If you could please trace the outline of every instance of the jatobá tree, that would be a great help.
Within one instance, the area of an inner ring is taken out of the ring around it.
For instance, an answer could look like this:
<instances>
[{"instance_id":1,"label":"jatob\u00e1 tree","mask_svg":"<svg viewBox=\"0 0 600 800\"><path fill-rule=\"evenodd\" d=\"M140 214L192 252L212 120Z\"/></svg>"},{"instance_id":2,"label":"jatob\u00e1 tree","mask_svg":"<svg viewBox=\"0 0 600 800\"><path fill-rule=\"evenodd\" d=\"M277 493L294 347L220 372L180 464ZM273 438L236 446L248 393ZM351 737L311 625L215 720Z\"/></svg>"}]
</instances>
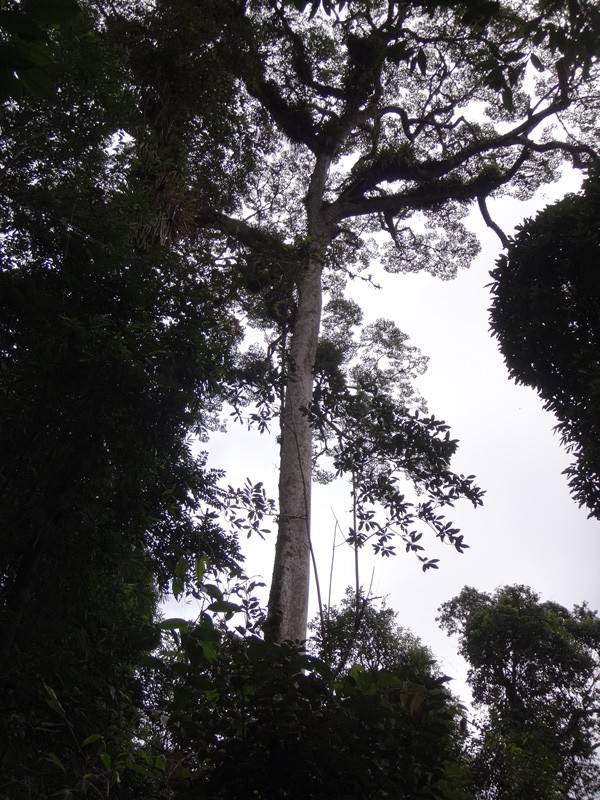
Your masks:
<instances>
[{"instance_id":1,"label":"jatob\u00e1 tree","mask_svg":"<svg viewBox=\"0 0 600 800\"><path fill-rule=\"evenodd\" d=\"M470 479L452 474L448 465L457 443L450 441L444 424L419 414L413 397L394 385L399 375L418 371L418 359L396 327L381 322L362 333L361 344L370 357L365 368L347 365L353 349L351 338L333 334L336 325L349 334L360 321L359 309L342 297L344 275L370 256L361 235L382 229L391 236L385 259L389 270L427 269L446 278L475 253L475 242L460 223L469 202L477 200L487 223L501 233L487 211L486 196L508 186L525 195L552 173L552 153L567 152L579 163L590 153L586 144L532 138L537 127L578 101L579 86L592 77L597 13L585 3L565 14L561 3L539 9L508 4L386 3L310 4L266 2L247 4L218 0L198 10L194 3L177 0L154 9L141 5L133 15L105 12L105 26L180 16L169 41L148 35L143 42L159 68L153 72L137 59L140 38L128 42L129 65L145 117L174 152L178 168L164 173L158 186L168 230L179 235L213 231L213 263L236 266L243 311L273 334L265 357L244 359L238 374L243 390L232 387L230 398L235 406L244 395L259 399L258 424L267 424L275 400L282 401L278 536L269 607L269 633L276 640L305 637L310 558L310 498L315 437L338 473L352 474L357 523L348 537L357 547L373 534L378 551L390 555L392 533L399 530L407 548L420 552L418 522L432 526L439 537L463 549L462 537L435 509L464 496L479 504L481 495ZM260 171L247 171L246 192L240 182L227 203L215 202L218 186L243 160L243 151L230 137L225 147L213 112L208 128L203 113L220 96L203 81L195 89L183 64L207 57L217 74L237 77L239 94L228 95L232 81L222 83L234 117L245 123L263 157ZM397 485L399 475L408 475L426 494L426 501L411 505ZM528 63L540 72L539 100L533 101L522 89ZM329 292L329 328L319 343L324 289ZM205 18L214 27L211 45L194 32L205 28ZM211 147L222 155L206 165L201 154ZM377 503L388 513L382 525L373 515ZM185 59L182 49L178 36L186 30ZM424 568L437 566L421 556ZM221 181L210 180L214 168ZM478 115L467 110L478 103Z\"/></svg>"},{"instance_id":2,"label":"jatob\u00e1 tree","mask_svg":"<svg viewBox=\"0 0 600 800\"><path fill-rule=\"evenodd\" d=\"M493 271L491 322L512 378L536 388L546 407L557 415L560 438L575 459L565 471L573 495L580 505L586 504L592 516L600 518L600 330L598 311L600 304L600 275L597 266L600 260L600 171L597 162L580 195L571 195L545 209L522 226Z\"/></svg>"},{"instance_id":3,"label":"jatob\u00e1 tree","mask_svg":"<svg viewBox=\"0 0 600 800\"><path fill-rule=\"evenodd\" d=\"M475 796L497 800L516 800L525 796L541 800L596 797L600 784L600 771L596 755L600 740L600 694L598 688L600 661L600 619L585 606L577 606L571 611L553 602L543 602L528 586L505 586L490 595L466 586L459 595L441 606L439 622L449 634L458 634L461 653L469 664L468 678L476 707L483 710L478 739L474 744L473 773Z\"/></svg>"},{"instance_id":4,"label":"jatob\u00e1 tree","mask_svg":"<svg viewBox=\"0 0 600 800\"><path fill-rule=\"evenodd\" d=\"M342 368L345 354L334 347L321 347L335 382L334 398L343 397L332 416L314 394L324 289L338 302L343 277L361 258L362 235L384 230L391 240L382 257L390 271L426 270L447 278L472 258L477 246L461 222L470 204L477 201L486 223L505 238L487 210L486 197L507 190L526 197L543 181L551 178L561 155L568 155L580 166L592 152L584 130L597 102L582 95L582 86L597 76L598 11L593 3L431 2L280 2L269 0L245 3L222 0L219 4L226 34L235 37L235 54L229 65L244 86L248 121L264 133L264 168L239 205L245 216L228 216L206 207L197 209L196 223L221 233L230 250L238 253L251 291L263 294L268 320L279 332L269 351L284 355L275 378L282 384L278 535L269 604L268 634L275 640L305 639L310 561L310 520L313 438L320 436L324 449L334 439L334 469L354 476L355 500L383 504L411 548L420 521L434 526L439 537L464 547L451 525L433 511L464 494L477 504L480 496L470 480L451 474L448 463L454 447L440 443L445 433L389 392L382 392L371 374L352 382ZM571 107L581 116L583 140L559 139L543 127ZM429 494L426 502L411 506L392 480L406 473ZM527 91L527 73L537 74L536 92ZM275 393L272 380L265 392L267 406ZM378 524L367 509L362 526ZM337 411L343 414L345 428L335 424ZM386 551L389 529L385 527L381 549ZM353 529L350 539L360 543L362 533Z\"/></svg>"}]
</instances>

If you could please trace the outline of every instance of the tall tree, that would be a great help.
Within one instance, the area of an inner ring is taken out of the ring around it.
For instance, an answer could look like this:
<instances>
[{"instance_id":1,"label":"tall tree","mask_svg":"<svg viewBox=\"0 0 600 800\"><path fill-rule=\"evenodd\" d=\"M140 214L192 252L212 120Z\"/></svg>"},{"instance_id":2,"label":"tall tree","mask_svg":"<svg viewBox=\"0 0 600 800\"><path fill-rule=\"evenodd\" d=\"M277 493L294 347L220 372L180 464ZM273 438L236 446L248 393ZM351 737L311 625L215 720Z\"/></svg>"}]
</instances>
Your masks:
<instances>
[{"instance_id":1,"label":"tall tree","mask_svg":"<svg viewBox=\"0 0 600 800\"><path fill-rule=\"evenodd\" d=\"M600 365L598 359L600 348L600 326L598 318L600 303L600 274L595 266L600 258L600 170L597 164L585 183L581 194L569 196L545 209L522 226L493 271L491 322L512 378L535 388L544 402L544 407L555 413L562 442L574 457L573 463L565 470L573 496L579 503L587 505L590 515L600 519Z\"/></svg>"},{"instance_id":2,"label":"tall tree","mask_svg":"<svg viewBox=\"0 0 600 800\"><path fill-rule=\"evenodd\" d=\"M383 602L379 606L376 599L368 597L362 592L357 596L354 588L349 587L339 606L325 607L325 626L318 616L309 625L312 635L310 641L311 651L326 663L335 675L346 672L356 665L368 671L386 670L391 671L410 670L412 679L421 674L430 673L434 660L430 651L424 647L416 636L396 623L397 613Z\"/></svg>"},{"instance_id":3,"label":"tall tree","mask_svg":"<svg viewBox=\"0 0 600 800\"><path fill-rule=\"evenodd\" d=\"M460 651L469 663L468 679L476 707L484 710L474 760L474 777L476 796L492 800L516 800L525 796L542 800L596 797L600 784L600 774L596 754L600 741L599 694L600 664L600 619L585 606L577 606L571 611L553 602L544 602L527 586L506 586L489 595L466 586L456 598L442 605L439 621L448 634L459 634Z\"/></svg>"},{"instance_id":4,"label":"tall tree","mask_svg":"<svg viewBox=\"0 0 600 800\"><path fill-rule=\"evenodd\" d=\"M543 126L571 107L587 122L597 103L582 95L582 85L596 76L598 13L593 3L490 3L363 1L309 4L274 0L248 3L222 1L222 13L238 44L231 68L242 80L256 123L271 136L263 177L244 200L245 219L221 214L210 208L198 209L197 222L222 234L228 244L262 265L263 286L277 283L269 274L273 265L293 280L288 320L279 486L279 526L269 606L269 631L274 640L305 638L310 560L310 503L313 465L313 393L324 290L357 259L361 234L384 230L392 242L384 253L385 268L395 271L427 270L446 278L468 263L477 246L461 222L471 202L477 202L487 224L506 238L487 210L486 197L508 190L525 197L552 174L560 155L569 155L578 166L591 156L589 143L538 135ZM530 65L539 72L536 94L528 93L525 81ZM401 446L406 436L391 415L391 432ZM430 485L441 485L435 469L430 474ZM444 453L440 464L447 472L449 453ZM457 494L469 494L469 486L461 485ZM431 506L421 515L430 522ZM380 491L391 484L381 477Z\"/></svg>"}]
</instances>

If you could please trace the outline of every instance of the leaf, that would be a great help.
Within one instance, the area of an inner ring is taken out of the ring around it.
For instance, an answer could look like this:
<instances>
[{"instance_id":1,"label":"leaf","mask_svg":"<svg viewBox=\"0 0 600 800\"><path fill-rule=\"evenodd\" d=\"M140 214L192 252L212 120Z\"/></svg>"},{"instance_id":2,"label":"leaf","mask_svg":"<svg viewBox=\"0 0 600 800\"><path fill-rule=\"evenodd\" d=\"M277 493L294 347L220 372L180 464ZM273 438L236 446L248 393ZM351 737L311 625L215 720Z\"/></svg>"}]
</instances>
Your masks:
<instances>
[{"instance_id":1,"label":"leaf","mask_svg":"<svg viewBox=\"0 0 600 800\"><path fill-rule=\"evenodd\" d=\"M216 660L218 653L216 643L211 641L205 640L201 640L200 645L204 656L208 662L213 662Z\"/></svg>"},{"instance_id":2,"label":"leaf","mask_svg":"<svg viewBox=\"0 0 600 800\"><path fill-rule=\"evenodd\" d=\"M541 60L534 52L530 56L530 61L537 71L541 72L545 72L545 67Z\"/></svg>"},{"instance_id":3,"label":"leaf","mask_svg":"<svg viewBox=\"0 0 600 800\"><path fill-rule=\"evenodd\" d=\"M62 717L64 718L66 717L66 713L55 692L53 688L44 683L44 687L46 692L46 702L48 706Z\"/></svg>"},{"instance_id":4,"label":"leaf","mask_svg":"<svg viewBox=\"0 0 600 800\"><path fill-rule=\"evenodd\" d=\"M109 753L105 752L99 754L99 759L106 770L106 771L111 772L112 770L112 759Z\"/></svg>"},{"instance_id":5,"label":"leaf","mask_svg":"<svg viewBox=\"0 0 600 800\"><path fill-rule=\"evenodd\" d=\"M214 584L208 584L203 587L206 594L210 597L217 601L222 601L223 597L222 591Z\"/></svg>"},{"instance_id":6,"label":"leaf","mask_svg":"<svg viewBox=\"0 0 600 800\"><path fill-rule=\"evenodd\" d=\"M39 68L34 68L23 71L19 73L19 79L28 92L35 97L46 100L52 100L55 95L55 84L50 74L46 71Z\"/></svg>"},{"instance_id":7,"label":"leaf","mask_svg":"<svg viewBox=\"0 0 600 800\"><path fill-rule=\"evenodd\" d=\"M61 770L66 775L66 769L63 763L56 753L52 752L48 752L45 757L47 761L53 764Z\"/></svg>"},{"instance_id":8,"label":"leaf","mask_svg":"<svg viewBox=\"0 0 600 800\"><path fill-rule=\"evenodd\" d=\"M32 64L31 60L24 55L20 49L8 44L0 44L0 68L5 68L11 71L29 68Z\"/></svg>"},{"instance_id":9,"label":"leaf","mask_svg":"<svg viewBox=\"0 0 600 800\"><path fill-rule=\"evenodd\" d=\"M18 98L23 95L24 87L21 81L15 76L14 71L8 71L0 66L0 102L4 102L7 98Z\"/></svg>"},{"instance_id":10,"label":"leaf","mask_svg":"<svg viewBox=\"0 0 600 800\"><path fill-rule=\"evenodd\" d=\"M81 746L85 747L95 742L104 740L103 736L99 734L92 734L82 741Z\"/></svg>"},{"instance_id":11,"label":"leaf","mask_svg":"<svg viewBox=\"0 0 600 800\"><path fill-rule=\"evenodd\" d=\"M177 600L183 593L185 588L184 580L178 577L174 577L172 580L172 593Z\"/></svg>"},{"instance_id":12,"label":"leaf","mask_svg":"<svg viewBox=\"0 0 600 800\"><path fill-rule=\"evenodd\" d=\"M220 694L219 690L212 688L204 690L204 694L209 703L214 704L218 702L220 698Z\"/></svg>"},{"instance_id":13,"label":"leaf","mask_svg":"<svg viewBox=\"0 0 600 800\"><path fill-rule=\"evenodd\" d=\"M52 53L45 43L38 41L25 41L13 40L12 47L18 54L26 65L31 66L45 67L53 62L53 58Z\"/></svg>"},{"instance_id":14,"label":"leaf","mask_svg":"<svg viewBox=\"0 0 600 800\"><path fill-rule=\"evenodd\" d=\"M410 701L409 708L411 715L419 714L422 710L425 702L426 696L426 689L423 687L418 687L414 692Z\"/></svg>"},{"instance_id":15,"label":"leaf","mask_svg":"<svg viewBox=\"0 0 600 800\"><path fill-rule=\"evenodd\" d=\"M178 560L173 573L175 577L180 579L183 581L187 575L188 565L187 559L183 556Z\"/></svg>"},{"instance_id":16,"label":"leaf","mask_svg":"<svg viewBox=\"0 0 600 800\"><path fill-rule=\"evenodd\" d=\"M94 782L98 777L93 773L86 773L82 776L81 783L82 793L86 796L88 788L92 788L96 793L98 795L102 797L103 795L100 791L96 786Z\"/></svg>"},{"instance_id":17,"label":"leaf","mask_svg":"<svg viewBox=\"0 0 600 800\"><path fill-rule=\"evenodd\" d=\"M30 15L16 11L2 11L0 14L0 27L10 33L17 35L26 40L42 40L45 35L43 30Z\"/></svg>"},{"instance_id":18,"label":"leaf","mask_svg":"<svg viewBox=\"0 0 600 800\"><path fill-rule=\"evenodd\" d=\"M211 605L209 605L207 610L217 613L233 613L241 611L241 606L237 604L224 600L214 601Z\"/></svg>"},{"instance_id":19,"label":"leaf","mask_svg":"<svg viewBox=\"0 0 600 800\"><path fill-rule=\"evenodd\" d=\"M142 765L136 763L131 761L126 764L127 771L128 770L143 777L143 778L150 779L154 777L152 770Z\"/></svg>"},{"instance_id":20,"label":"leaf","mask_svg":"<svg viewBox=\"0 0 600 800\"><path fill-rule=\"evenodd\" d=\"M208 565L207 559L203 557L198 557L195 561L194 567L194 571L197 583L200 584L206 572Z\"/></svg>"}]
</instances>

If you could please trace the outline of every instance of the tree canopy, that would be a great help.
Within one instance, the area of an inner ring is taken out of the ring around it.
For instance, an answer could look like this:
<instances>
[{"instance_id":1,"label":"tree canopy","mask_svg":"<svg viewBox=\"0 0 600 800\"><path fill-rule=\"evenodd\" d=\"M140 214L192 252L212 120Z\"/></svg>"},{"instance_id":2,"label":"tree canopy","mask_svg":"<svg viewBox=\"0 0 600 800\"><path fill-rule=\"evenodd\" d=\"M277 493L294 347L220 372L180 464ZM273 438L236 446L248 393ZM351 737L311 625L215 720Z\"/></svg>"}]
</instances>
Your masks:
<instances>
[{"instance_id":1,"label":"tree canopy","mask_svg":"<svg viewBox=\"0 0 600 800\"><path fill-rule=\"evenodd\" d=\"M358 579L352 605L321 609L331 623L313 658L304 652L311 550L311 486L313 477L347 476L352 484L353 522L345 537L356 553L367 544L388 557L399 542L426 570L438 568L421 543L427 530L461 553L467 545L445 513L459 499L482 503L476 480L451 468L457 443L412 386L426 361L392 320L367 320L345 291L350 280L371 280L366 270L377 254L393 273L422 270L446 279L468 264L478 245L463 223L470 203L477 203L487 224L504 237L485 204L489 196L507 191L525 197L554 175L563 156L582 168L591 160L597 99L587 91L597 78L598 12L592 1L542 3L367 0L208 0L7 0L0 13L0 100L2 107L0 194L0 523L0 795L3 799L100 796L156 800L193 797L315 797L470 798L460 709L424 649L396 629L392 614L370 608ZM275 508L260 482L227 488L201 450L226 411L263 430L280 423L279 499ZM269 607L264 613L243 573L235 530L259 531L270 513L277 514L278 533ZM168 593L200 602L197 620L161 619L159 603ZM558 115L578 135L563 137L543 126Z\"/></svg>"},{"instance_id":2,"label":"tree canopy","mask_svg":"<svg viewBox=\"0 0 600 800\"><path fill-rule=\"evenodd\" d=\"M527 796L541 799L595 797L600 785L600 774L596 754L600 739L599 712L600 618L586 606L577 606L571 611L554 602L541 602L539 596L526 586L506 586L489 595L466 586L456 598L441 606L439 622L448 633L459 634L459 650L469 664L468 679L476 706L486 710L481 719L480 740L475 753L474 782L477 796L510 800Z\"/></svg>"},{"instance_id":3,"label":"tree canopy","mask_svg":"<svg viewBox=\"0 0 600 800\"><path fill-rule=\"evenodd\" d=\"M169 725L176 747L188 769L174 785L176 798L208 797L218 799L254 796L264 798L312 798L322 800L336 795L351 799L387 797L428 799L468 800L466 767L462 760L458 705L445 686L446 677L435 673L430 663L416 668L408 656L386 669L365 670L357 665L334 679L321 661L310 658L289 643L279 646L255 639L228 642L207 671L194 649L194 632L191 628L186 648L190 661L181 663L173 703L169 708Z\"/></svg>"},{"instance_id":4,"label":"tree canopy","mask_svg":"<svg viewBox=\"0 0 600 800\"><path fill-rule=\"evenodd\" d=\"M419 642L418 638L397 624L395 611L383 602L380 606L362 591L348 587L339 606L325 607L323 616L314 617L309 627L312 633L310 645L313 653L326 663L333 674L338 675L356 666L371 672L379 670L400 672L408 670L413 678L422 673L431 674L434 661L431 653Z\"/></svg>"},{"instance_id":5,"label":"tree canopy","mask_svg":"<svg viewBox=\"0 0 600 800\"><path fill-rule=\"evenodd\" d=\"M134 172L144 154L126 149L116 133L133 98L128 92L115 46L107 43L82 11L58 25L52 16L48 33L56 56L50 96L26 92L3 106L0 304L0 414L0 483L2 487L0 556L1 706L2 773L7 797L48 796L64 784L60 769L47 754L54 753L71 777L98 755L79 744L100 731L108 752L130 751L140 714L140 661L159 643L155 620L158 599L170 588L175 568L187 576L201 554L216 567L237 569L238 544L216 524L217 474L205 467L204 457L192 453L190 434L206 432L215 391L240 333L227 308L217 302L205 250L198 246L194 254L168 248L144 229L159 201ZM53 716L48 702L65 712L67 720ZM127 184L122 176L129 162L133 179ZM17 8L3 22L18 20Z\"/></svg>"},{"instance_id":6,"label":"tree canopy","mask_svg":"<svg viewBox=\"0 0 600 800\"><path fill-rule=\"evenodd\" d=\"M599 222L600 218L600 172L597 164L585 182L581 194L571 195L552 205L521 226L493 273L491 323L512 377L536 389L544 401L544 406L556 415L561 439L575 459L566 471L574 498L589 508L591 515L600 518L600 453L598 446L600 431L600 326L597 321L600 302L600 276L596 267L600 256Z\"/></svg>"},{"instance_id":7,"label":"tree canopy","mask_svg":"<svg viewBox=\"0 0 600 800\"><path fill-rule=\"evenodd\" d=\"M322 393L314 394L323 301L341 292L347 271L358 269L368 236L382 230L389 238L382 257L387 268L395 272L425 269L447 278L471 260L477 245L462 223L470 202L477 202L487 224L505 238L485 204L489 194L509 191L526 197L554 173L561 156L568 156L580 167L593 156L592 107L584 89L596 74L598 12L592 4L581 4L571 13L560 4L496 4L361 2L346 4L305 4L266 2L244 5L222 2L223 23L240 39L233 70L261 127L269 135L265 169L244 195L245 220L200 209L197 221L225 239L251 271L252 286L270 298L272 338L268 351L281 378L281 445L278 542L271 591L269 628L274 639L302 639L306 625L310 556L310 489L315 441L323 428L311 426L311 416L322 414ZM438 522L437 508L448 503L448 490L479 502L469 479L448 473L450 451L441 452L438 458L404 458L404 445L416 437L425 450L438 450L436 426L415 423L416 414L401 397L382 411L378 384L371 381L347 392L345 430L353 431L347 412L362 420L371 414L386 432L379 440L358 434L359 447L345 440L343 450L354 454L356 494L380 505L397 530L409 538L419 526ZM431 493L427 502L407 505L405 493L378 479L400 472ZM539 132L555 115L574 111L581 134L577 141ZM269 277L273 260L264 253L277 253L277 262L290 277L288 296L272 302L278 278ZM437 534L454 544L452 524L439 520ZM526 70L539 73L534 93L526 88ZM392 464L382 442L399 442ZM341 473L349 473L347 460L340 458L335 465Z\"/></svg>"}]
</instances>

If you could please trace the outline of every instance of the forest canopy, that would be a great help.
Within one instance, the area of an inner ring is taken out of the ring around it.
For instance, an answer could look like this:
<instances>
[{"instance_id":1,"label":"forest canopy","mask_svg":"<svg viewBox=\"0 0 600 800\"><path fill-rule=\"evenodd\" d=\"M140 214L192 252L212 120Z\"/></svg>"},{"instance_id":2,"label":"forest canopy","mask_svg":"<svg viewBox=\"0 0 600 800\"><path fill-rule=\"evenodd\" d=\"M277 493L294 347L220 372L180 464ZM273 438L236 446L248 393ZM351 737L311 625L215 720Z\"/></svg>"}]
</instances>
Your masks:
<instances>
[{"instance_id":1,"label":"forest canopy","mask_svg":"<svg viewBox=\"0 0 600 800\"><path fill-rule=\"evenodd\" d=\"M533 220L529 220L523 225L492 273L494 279L491 321L512 377L535 388L558 420L557 430L574 459L566 471L573 496L597 518L600 514L600 458L597 447L600 416L600 383L598 310L600 302L600 278L596 267L600 258L600 241L598 233L600 210L599 172L597 165L579 195L571 195L545 209Z\"/></svg>"},{"instance_id":2,"label":"forest canopy","mask_svg":"<svg viewBox=\"0 0 600 800\"><path fill-rule=\"evenodd\" d=\"M414 387L427 361L393 320L363 321L362 309L347 293L350 282L365 279L376 258L392 274L425 271L446 280L471 263L479 245L463 220L473 205L504 244L509 240L487 206L490 196L530 197L566 161L588 172L597 158L599 11L591 0L534 2L334 0L7 0L0 12L0 486L0 798L58 797L193 798L508 798L515 785L545 787L539 798L593 790L597 708L589 705L598 664L597 617L584 607L569 612L518 586L491 597L468 589L441 612L473 666L473 687L485 666L471 651L471 614L509 607L518 636L528 628L512 607L521 606L557 634L541 640L550 660L567 648L561 682L567 701L551 692L540 654L531 654L524 690L530 703L480 695L487 709L481 736L468 734L468 717L427 648L396 624L394 613L376 604L356 569L355 584L338 608L320 595L315 634L306 646L310 572L315 569L311 524L312 481L344 476L351 490L352 524L344 536L358 560L367 545L385 558L406 551L424 571L439 568L427 549L431 534L459 555L469 545L447 514L460 499L479 507L484 493L474 478L452 468L458 443ZM225 415L279 436L278 499L267 498L262 480L232 487L204 453ZM277 529L274 566L267 609L243 569L238 536L266 532L273 518ZM169 595L197 600L198 619L162 619L160 604ZM546 705L568 733L569 753L538 729ZM532 728L542 765L536 772L520 754ZM586 500L598 479L585 458L579 471ZM498 675L507 664L502 628L492 658ZM586 401L569 410L569 424L588 426Z\"/></svg>"}]
</instances>

